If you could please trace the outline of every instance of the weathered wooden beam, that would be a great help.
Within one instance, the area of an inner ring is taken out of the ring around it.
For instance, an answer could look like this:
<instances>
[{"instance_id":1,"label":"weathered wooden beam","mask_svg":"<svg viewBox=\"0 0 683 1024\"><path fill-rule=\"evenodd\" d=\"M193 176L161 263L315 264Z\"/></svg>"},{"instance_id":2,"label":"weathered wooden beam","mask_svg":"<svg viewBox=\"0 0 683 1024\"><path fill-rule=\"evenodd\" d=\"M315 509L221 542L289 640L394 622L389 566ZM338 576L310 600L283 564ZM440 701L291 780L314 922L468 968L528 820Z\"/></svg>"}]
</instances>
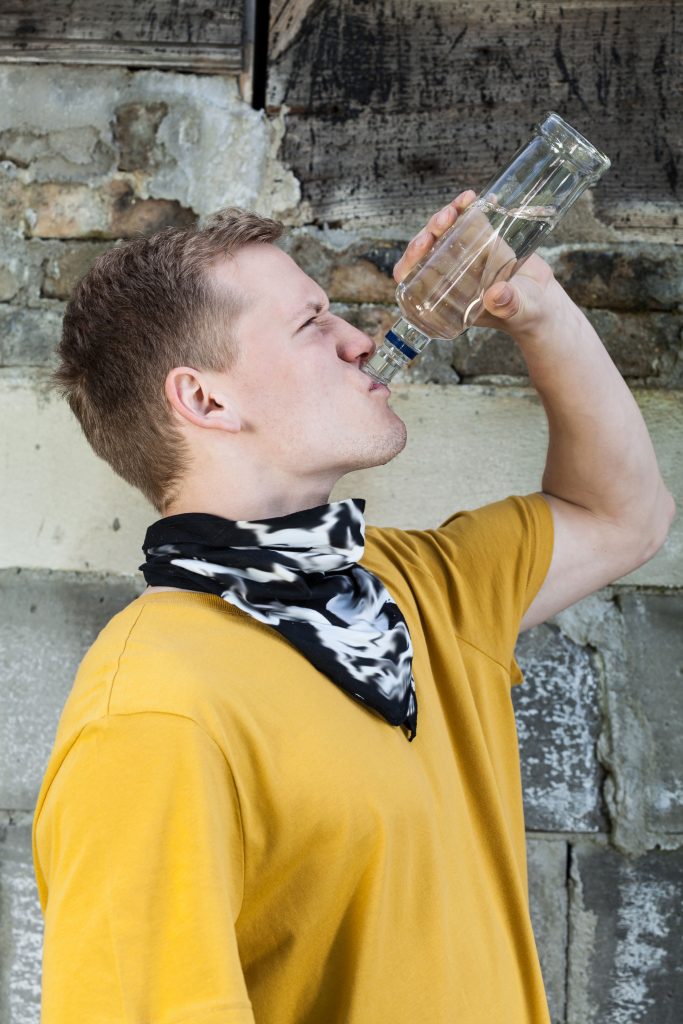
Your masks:
<instances>
[{"instance_id":1,"label":"weathered wooden beam","mask_svg":"<svg viewBox=\"0 0 683 1024\"><path fill-rule=\"evenodd\" d=\"M245 0L215 0L210 4L196 0L145 0L135 3L130 0L111 0L106 5L94 0L50 0L49 5L37 0L14 1L0 6L0 59L7 61L100 64L122 64L128 66L166 67L204 72L233 73L242 71Z\"/></svg>"},{"instance_id":2,"label":"weathered wooden beam","mask_svg":"<svg viewBox=\"0 0 683 1024\"><path fill-rule=\"evenodd\" d=\"M130 43L114 44L109 42L75 41L65 45L62 41L37 41L21 49L15 46L6 46L0 39L0 60L13 63L48 63L122 65L129 67L155 67L209 73L239 73L242 69L242 52L240 48L206 48L173 46L135 45Z\"/></svg>"},{"instance_id":3,"label":"weathered wooden beam","mask_svg":"<svg viewBox=\"0 0 683 1024\"><path fill-rule=\"evenodd\" d=\"M286 130L280 154L300 180L315 219L342 222L421 220L456 189L482 186L528 136L533 123L554 108L610 156L613 165L595 193L597 212L612 224L627 223L633 204L647 205L655 225L675 224L681 213L680 192L683 62L675 58L681 31L675 3L653 0L646 5L628 0L569 0L561 5L533 0L480 2L476 0L379 0L369 4L346 0L278 0L271 8L271 53L267 108L272 114L287 105Z\"/></svg>"}]
</instances>

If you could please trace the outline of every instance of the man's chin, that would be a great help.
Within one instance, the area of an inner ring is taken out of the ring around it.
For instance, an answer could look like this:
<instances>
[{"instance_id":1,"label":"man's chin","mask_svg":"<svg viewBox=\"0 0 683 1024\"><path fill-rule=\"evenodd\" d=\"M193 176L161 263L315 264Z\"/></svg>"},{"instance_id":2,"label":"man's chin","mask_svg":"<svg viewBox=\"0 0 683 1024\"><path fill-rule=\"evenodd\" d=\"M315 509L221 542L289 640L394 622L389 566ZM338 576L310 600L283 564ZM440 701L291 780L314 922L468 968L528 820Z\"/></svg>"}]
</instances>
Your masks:
<instances>
[{"instance_id":1,"label":"man's chin","mask_svg":"<svg viewBox=\"0 0 683 1024\"><path fill-rule=\"evenodd\" d=\"M393 444L386 458L378 464L385 464L392 460L403 451L407 443L407 429L403 421L399 421L400 425L400 429L396 431L395 435L393 437Z\"/></svg>"},{"instance_id":2,"label":"man's chin","mask_svg":"<svg viewBox=\"0 0 683 1024\"><path fill-rule=\"evenodd\" d=\"M370 468L388 463L403 451L407 442L407 429L405 424L400 418L396 417L396 421L389 430L371 439L366 439L367 444L358 453L358 460L353 469Z\"/></svg>"}]
</instances>

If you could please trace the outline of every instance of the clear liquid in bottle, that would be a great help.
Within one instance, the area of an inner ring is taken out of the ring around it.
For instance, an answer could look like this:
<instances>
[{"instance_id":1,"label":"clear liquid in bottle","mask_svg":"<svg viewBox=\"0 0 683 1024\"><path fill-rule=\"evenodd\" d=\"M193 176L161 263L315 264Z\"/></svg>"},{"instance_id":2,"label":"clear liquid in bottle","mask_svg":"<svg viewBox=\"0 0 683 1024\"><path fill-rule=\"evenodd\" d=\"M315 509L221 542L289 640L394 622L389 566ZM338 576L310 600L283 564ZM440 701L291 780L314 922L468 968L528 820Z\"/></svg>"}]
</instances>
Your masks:
<instances>
[{"instance_id":1,"label":"clear liquid in bottle","mask_svg":"<svg viewBox=\"0 0 683 1024\"><path fill-rule=\"evenodd\" d=\"M407 320L431 339L453 339L471 325L482 308L482 298L485 291L498 280L507 280L536 246L543 235L553 228L558 212L554 206L530 206L507 209L487 200L476 200L424 259L414 267L397 289L397 301L403 315Z\"/></svg>"},{"instance_id":2,"label":"clear liquid in bottle","mask_svg":"<svg viewBox=\"0 0 683 1024\"><path fill-rule=\"evenodd\" d=\"M385 385L434 339L451 340L473 325L482 309L484 293L496 282L506 280L516 272L586 188L593 186L610 165L610 160L555 112L550 112L536 126L532 138L518 150L507 167L494 178L488 186L396 288L396 301L402 314L387 333L384 342L362 367L364 372Z\"/></svg>"}]
</instances>

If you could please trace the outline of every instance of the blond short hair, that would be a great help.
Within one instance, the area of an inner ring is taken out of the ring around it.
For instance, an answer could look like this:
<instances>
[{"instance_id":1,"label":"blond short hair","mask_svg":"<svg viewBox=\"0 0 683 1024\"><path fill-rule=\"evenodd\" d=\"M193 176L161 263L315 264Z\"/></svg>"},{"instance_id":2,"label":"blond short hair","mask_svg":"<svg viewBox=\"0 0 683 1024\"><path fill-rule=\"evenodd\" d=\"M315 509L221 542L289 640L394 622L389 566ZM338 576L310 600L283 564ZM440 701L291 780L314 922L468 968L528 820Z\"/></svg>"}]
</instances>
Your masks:
<instances>
[{"instance_id":1,"label":"blond short hair","mask_svg":"<svg viewBox=\"0 0 683 1024\"><path fill-rule=\"evenodd\" d=\"M54 385L67 400L91 446L123 479L141 490L161 514L173 498L188 463L188 453L180 432L174 423L164 389L166 375L176 366L189 365L199 370L221 371L230 369L239 355L235 325L245 306L244 297L224 289L220 291L209 281L208 269L221 257L232 255L249 242L274 243L285 230L281 223L234 206L219 211L203 228L166 229L150 237L124 241L100 256L75 288L66 309L59 352L61 363L51 377Z\"/></svg>"}]
</instances>

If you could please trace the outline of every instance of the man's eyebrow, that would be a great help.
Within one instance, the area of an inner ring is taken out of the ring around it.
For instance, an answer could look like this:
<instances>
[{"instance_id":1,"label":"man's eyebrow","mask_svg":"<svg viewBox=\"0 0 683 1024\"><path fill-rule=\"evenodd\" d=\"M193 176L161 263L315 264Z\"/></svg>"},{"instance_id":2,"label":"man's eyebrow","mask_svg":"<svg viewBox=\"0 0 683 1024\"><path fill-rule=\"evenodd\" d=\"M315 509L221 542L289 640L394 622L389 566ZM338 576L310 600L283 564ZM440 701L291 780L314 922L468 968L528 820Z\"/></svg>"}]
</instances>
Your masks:
<instances>
[{"instance_id":1,"label":"man's eyebrow","mask_svg":"<svg viewBox=\"0 0 683 1024\"><path fill-rule=\"evenodd\" d=\"M300 309L295 313L290 322L295 322L301 318L305 314L310 311L314 311L317 315L325 308L324 303L320 302L309 301Z\"/></svg>"}]
</instances>

